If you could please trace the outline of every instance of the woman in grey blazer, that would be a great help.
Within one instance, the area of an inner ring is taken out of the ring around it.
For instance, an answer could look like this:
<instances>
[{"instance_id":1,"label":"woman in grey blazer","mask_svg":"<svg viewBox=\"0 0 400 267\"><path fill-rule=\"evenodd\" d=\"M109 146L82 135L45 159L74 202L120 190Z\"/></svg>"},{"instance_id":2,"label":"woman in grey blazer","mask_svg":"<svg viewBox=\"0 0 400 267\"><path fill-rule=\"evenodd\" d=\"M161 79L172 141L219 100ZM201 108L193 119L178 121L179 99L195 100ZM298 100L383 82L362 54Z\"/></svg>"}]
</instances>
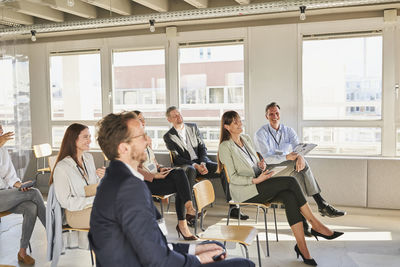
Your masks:
<instances>
[{"instance_id":1,"label":"woman in grey blazer","mask_svg":"<svg viewBox=\"0 0 400 267\"><path fill-rule=\"evenodd\" d=\"M282 201L285 205L287 219L297 242L295 249L297 256L301 255L304 262L309 265L317 265L315 261L311 257L305 241L301 213L312 224L312 233L315 237L321 236L327 239L333 239L343 234L343 233L330 230L314 216L295 177L286 176L272 177L274 173L267 170L267 166L263 160L259 161L256 152L249 136L242 134L242 125L240 117L238 113L234 111L228 111L223 114L221 121L221 126L220 143L218 153L218 158L219 170L221 172L224 164L230 178L230 192L233 200L237 202L265 203L271 201Z\"/></svg>"}]
</instances>

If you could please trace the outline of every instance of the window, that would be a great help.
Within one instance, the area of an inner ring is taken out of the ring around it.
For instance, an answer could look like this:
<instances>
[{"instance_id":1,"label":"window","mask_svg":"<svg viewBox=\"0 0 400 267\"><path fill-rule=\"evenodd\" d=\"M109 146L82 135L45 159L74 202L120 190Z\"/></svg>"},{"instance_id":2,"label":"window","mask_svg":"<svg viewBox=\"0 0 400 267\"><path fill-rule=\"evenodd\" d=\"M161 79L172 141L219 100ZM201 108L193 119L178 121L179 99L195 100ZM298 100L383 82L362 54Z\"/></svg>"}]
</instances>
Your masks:
<instances>
[{"instance_id":1,"label":"window","mask_svg":"<svg viewBox=\"0 0 400 267\"><path fill-rule=\"evenodd\" d=\"M4 145L16 151L21 155L26 151L31 149L31 127L30 123L31 119L30 114L30 94L29 71L29 61L27 56L23 55L9 55L5 49L1 55L0 62L0 124L2 124L4 133L9 132L14 132L15 137ZM21 164L18 161L16 168L19 170Z\"/></svg>"},{"instance_id":2,"label":"window","mask_svg":"<svg viewBox=\"0 0 400 267\"><path fill-rule=\"evenodd\" d=\"M328 36L331 39L305 36L303 42L302 69L302 86L303 96L302 111L303 141L319 144L311 153L315 154L364 155L381 155L381 128L376 126L381 124L375 122L382 119L382 35L366 36L350 36L346 37L340 36ZM354 121L349 127L348 120Z\"/></svg>"},{"instance_id":3,"label":"window","mask_svg":"<svg viewBox=\"0 0 400 267\"><path fill-rule=\"evenodd\" d=\"M50 54L50 88L51 108L52 130L52 143L53 147L59 147L61 143L66 128L76 121L88 126L92 136L92 141L91 148L99 148L94 139L95 134L94 125L102 116L101 72L100 51L95 49L94 51L55 53Z\"/></svg>"},{"instance_id":4,"label":"window","mask_svg":"<svg viewBox=\"0 0 400 267\"><path fill-rule=\"evenodd\" d=\"M165 69L165 53L163 49L157 50L129 51L113 51L113 112L119 112L125 110L141 110L147 118L164 118L166 107L166 92Z\"/></svg>"},{"instance_id":5,"label":"window","mask_svg":"<svg viewBox=\"0 0 400 267\"><path fill-rule=\"evenodd\" d=\"M323 40L304 40L303 43L303 116L304 120L374 120L381 119L382 85L382 36L371 36L369 37L339 38ZM367 111L359 106L369 106L373 108L373 112ZM351 107L350 111L346 107Z\"/></svg>"},{"instance_id":6,"label":"window","mask_svg":"<svg viewBox=\"0 0 400 267\"><path fill-rule=\"evenodd\" d=\"M179 47L179 62L180 92L179 102L181 111L185 120L198 121L202 120L211 121L219 121L224 111L234 109L244 118L244 67L243 44L237 44L233 45L225 45L213 46L207 45L199 47ZM207 56L203 55L206 50Z\"/></svg>"},{"instance_id":7,"label":"window","mask_svg":"<svg viewBox=\"0 0 400 267\"><path fill-rule=\"evenodd\" d=\"M99 120L102 116L101 93L101 82L100 59L100 55L99 51L93 51L91 52L77 53L73 54L69 53L57 53L50 56L50 82L51 104L51 116L52 120Z\"/></svg>"}]
</instances>

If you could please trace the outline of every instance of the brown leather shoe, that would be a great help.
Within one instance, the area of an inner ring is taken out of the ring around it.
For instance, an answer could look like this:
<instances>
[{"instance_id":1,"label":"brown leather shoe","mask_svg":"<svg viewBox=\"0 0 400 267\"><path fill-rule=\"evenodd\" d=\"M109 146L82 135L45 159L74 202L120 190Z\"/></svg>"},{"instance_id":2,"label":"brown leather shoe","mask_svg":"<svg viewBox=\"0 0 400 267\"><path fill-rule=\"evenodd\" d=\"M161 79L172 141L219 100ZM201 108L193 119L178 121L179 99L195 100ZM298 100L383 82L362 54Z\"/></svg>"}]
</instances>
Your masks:
<instances>
[{"instance_id":1,"label":"brown leather shoe","mask_svg":"<svg viewBox=\"0 0 400 267\"><path fill-rule=\"evenodd\" d=\"M35 261L31 256L27 255L23 257L18 253L18 261L27 265L34 265L35 263Z\"/></svg>"}]
</instances>

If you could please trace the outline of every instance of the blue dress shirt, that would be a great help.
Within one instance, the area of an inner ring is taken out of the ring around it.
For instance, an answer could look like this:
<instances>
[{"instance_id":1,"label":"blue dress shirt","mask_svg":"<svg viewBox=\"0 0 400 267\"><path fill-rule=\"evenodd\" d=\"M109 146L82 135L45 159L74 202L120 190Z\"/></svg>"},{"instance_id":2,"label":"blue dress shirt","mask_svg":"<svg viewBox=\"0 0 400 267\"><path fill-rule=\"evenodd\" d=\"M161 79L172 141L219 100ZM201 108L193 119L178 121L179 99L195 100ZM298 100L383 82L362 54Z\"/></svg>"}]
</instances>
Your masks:
<instances>
[{"instance_id":1,"label":"blue dress shirt","mask_svg":"<svg viewBox=\"0 0 400 267\"><path fill-rule=\"evenodd\" d=\"M259 129L256 133L254 138L254 142L258 151L262 154L267 164L278 164L286 160L286 155L292 152L294 147L299 143L298 138L296 133L293 129L282 124L281 123L278 130L273 129L270 124L266 124Z\"/></svg>"}]
</instances>

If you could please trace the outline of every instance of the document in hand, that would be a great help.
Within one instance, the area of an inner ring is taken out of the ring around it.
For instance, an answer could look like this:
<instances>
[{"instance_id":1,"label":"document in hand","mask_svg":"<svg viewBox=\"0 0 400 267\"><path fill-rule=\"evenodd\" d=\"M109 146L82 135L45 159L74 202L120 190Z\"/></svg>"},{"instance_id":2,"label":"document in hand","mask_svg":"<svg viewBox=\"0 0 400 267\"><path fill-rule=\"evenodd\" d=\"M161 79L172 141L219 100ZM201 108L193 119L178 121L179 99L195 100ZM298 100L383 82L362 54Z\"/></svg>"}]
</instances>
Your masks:
<instances>
[{"instance_id":1,"label":"document in hand","mask_svg":"<svg viewBox=\"0 0 400 267\"><path fill-rule=\"evenodd\" d=\"M317 144L309 143L300 143L294 148L293 152L297 153L304 156L305 155L307 154L317 146Z\"/></svg>"}]
</instances>

